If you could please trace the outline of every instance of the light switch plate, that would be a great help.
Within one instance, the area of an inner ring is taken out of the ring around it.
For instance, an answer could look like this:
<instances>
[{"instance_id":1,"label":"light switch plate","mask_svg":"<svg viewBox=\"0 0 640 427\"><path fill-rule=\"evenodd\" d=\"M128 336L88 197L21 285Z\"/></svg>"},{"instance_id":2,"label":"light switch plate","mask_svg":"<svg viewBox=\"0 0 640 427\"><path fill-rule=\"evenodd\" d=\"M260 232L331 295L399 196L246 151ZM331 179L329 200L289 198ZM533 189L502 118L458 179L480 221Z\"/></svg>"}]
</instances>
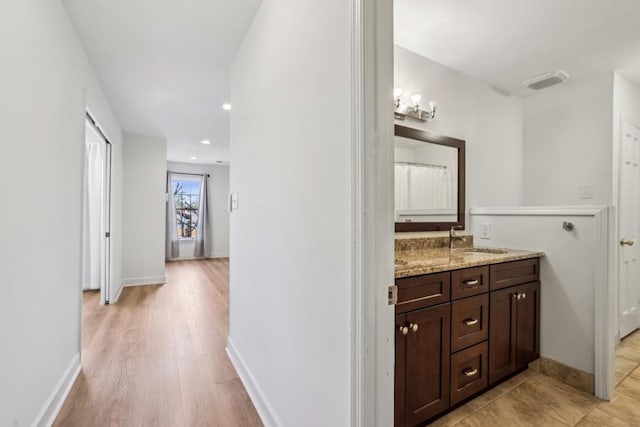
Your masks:
<instances>
[{"instance_id":1,"label":"light switch plate","mask_svg":"<svg viewBox=\"0 0 640 427\"><path fill-rule=\"evenodd\" d=\"M491 224L488 224L484 223L486 224L481 224L480 229L480 239L485 239L490 240L491 238Z\"/></svg>"},{"instance_id":2,"label":"light switch plate","mask_svg":"<svg viewBox=\"0 0 640 427\"><path fill-rule=\"evenodd\" d=\"M230 193L230 212L232 212L238 209L239 205L238 194L236 193Z\"/></svg>"},{"instance_id":3,"label":"light switch plate","mask_svg":"<svg viewBox=\"0 0 640 427\"><path fill-rule=\"evenodd\" d=\"M579 195L580 199L592 199L593 197L593 186L594 185L590 184L579 185Z\"/></svg>"}]
</instances>

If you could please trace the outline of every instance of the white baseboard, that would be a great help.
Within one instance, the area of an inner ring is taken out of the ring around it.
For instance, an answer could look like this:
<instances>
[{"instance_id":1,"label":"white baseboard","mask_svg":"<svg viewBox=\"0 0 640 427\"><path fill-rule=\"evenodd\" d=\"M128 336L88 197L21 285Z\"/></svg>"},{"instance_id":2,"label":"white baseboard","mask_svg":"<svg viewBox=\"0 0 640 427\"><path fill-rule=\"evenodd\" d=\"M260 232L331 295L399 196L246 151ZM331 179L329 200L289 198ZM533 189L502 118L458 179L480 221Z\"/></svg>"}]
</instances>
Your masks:
<instances>
[{"instance_id":1,"label":"white baseboard","mask_svg":"<svg viewBox=\"0 0 640 427\"><path fill-rule=\"evenodd\" d=\"M81 370L80 353L77 353L73 358L49 396L45 404L32 423L32 427L48 427L52 425L68 395L73 385Z\"/></svg>"},{"instance_id":2,"label":"white baseboard","mask_svg":"<svg viewBox=\"0 0 640 427\"><path fill-rule=\"evenodd\" d=\"M211 257L212 258L229 258L229 253L227 252L220 252L218 253L213 253Z\"/></svg>"},{"instance_id":3,"label":"white baseboard","mask_svg":"<svg viewBox=\"0 0 640 427\"><path fill-rule=\"evenodd\" d=\"M229 258L229 254L227 253L214 253L212 256L208 257L200 257L186 256L175 258L166 259L165 261L168 262L182 261L195 260L217 259L220 258Z\"/></svg>"},{"instance_id":4,"label":"white baseboard","mask_svg":"<svg viewBox=\"0 0 640 427\"><path fill-rule=\"evenodd\" d=\"M229 336L226 351L244 386L262 421L266 427L272 427L283 426L251 372L244 360L233 343Z\"/></svg>"},{"instance_id":5,"label":"white baseboard","mask_svg":"<svg viewBox=\"0 0 640 427\"><path fill-rule=\"evenodd\" d=\"M110 304L116 304L119 299L122 293L124 286L121 282L121 284L119 288L117 293L116 294L114 299L112 300L110 300Z\"/></svg>"},{"instance_id":6,"label":"white baseboard","mask_svg":"<svg viewBox=\"0 0 640 427\"><path fill-rule=\"evenodd\" d=\"M151 276L147 277L128 278L122 280L122 286L125 287L147 285L157 285L166 283L166 276Z\"/></svg>"}]
</instances>

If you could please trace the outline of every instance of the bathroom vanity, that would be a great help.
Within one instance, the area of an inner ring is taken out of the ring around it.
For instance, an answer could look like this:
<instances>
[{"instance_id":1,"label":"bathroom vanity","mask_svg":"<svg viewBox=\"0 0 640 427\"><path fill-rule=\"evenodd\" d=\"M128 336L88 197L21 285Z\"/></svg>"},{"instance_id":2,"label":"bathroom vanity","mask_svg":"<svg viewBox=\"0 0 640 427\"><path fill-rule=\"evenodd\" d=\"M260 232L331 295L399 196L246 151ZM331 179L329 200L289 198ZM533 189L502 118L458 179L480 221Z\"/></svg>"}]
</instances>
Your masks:
<instances>
[{"instance_id":1,"label":"bathroom vanity","mask_svg":"<svg viewBox=\"0 0 640 427\"><path fill-rule=\"evenodd\" d=\"M539 259L544 253L506 249L430 247L434 242L429 239L400 239L401 243L396 242L395 369L395 427L423 425L446 413L527 367L539 355L540 296Z\"/></svg>"}]
</instances>

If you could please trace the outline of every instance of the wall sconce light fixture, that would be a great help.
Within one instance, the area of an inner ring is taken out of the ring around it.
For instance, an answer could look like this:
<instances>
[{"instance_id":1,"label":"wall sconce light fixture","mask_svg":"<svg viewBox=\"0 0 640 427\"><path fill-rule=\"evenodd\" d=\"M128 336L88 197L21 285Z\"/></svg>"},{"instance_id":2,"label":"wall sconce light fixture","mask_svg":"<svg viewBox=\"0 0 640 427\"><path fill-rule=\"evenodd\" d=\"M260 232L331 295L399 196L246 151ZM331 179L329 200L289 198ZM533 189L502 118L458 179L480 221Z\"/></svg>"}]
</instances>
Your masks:
<instances>
[{"instance_id":1,"label":"wall sconce light fixture","mask_svg":"<svg viewBox=\"0 0 640 427\"><path fill-rule=\"evenodd\" d=\"M421 94L414 94L410 96L410 104L402 100L402 89L397 87L394 91L394 118L401 120L404 120L406 116L421 121L428 121L435 118L436 110L436 104L432 101L428 103L428 110L421 109Z\"/></svg>"}]
</instances>

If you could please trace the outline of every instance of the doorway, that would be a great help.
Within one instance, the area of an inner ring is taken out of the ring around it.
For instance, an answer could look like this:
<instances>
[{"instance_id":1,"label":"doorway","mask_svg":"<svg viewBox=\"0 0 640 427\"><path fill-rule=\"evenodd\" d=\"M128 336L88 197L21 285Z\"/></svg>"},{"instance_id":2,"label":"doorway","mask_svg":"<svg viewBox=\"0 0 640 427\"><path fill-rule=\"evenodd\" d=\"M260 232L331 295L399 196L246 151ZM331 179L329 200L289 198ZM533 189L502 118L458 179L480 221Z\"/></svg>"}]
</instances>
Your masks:
<instances>
[{"instance_id":1,"label":"doorway","mask_svg":"<svg viewBox=\"0 0 640 427\"><path fill-rule=\"evenodd\" d=\"M82 286L83 291L100 291L100 304L109 304L111 292L110 288L111 250L111 159L112 149L111 145L93 117L87 112L85 123L84 187L83 202L83 253Z\"/></svg>"},{"instance_id":2,"label":"doorway","mask_svg":"<svg viewBox=\"0 0 640 427\"><path fill-rule=\"evenodd\" d=\"M621 151L620 165L619 202L619 241L620 245L619 260L619 338L623 339L640 327L640 244L639 240L640 230L640 201L638 197L640 193L640 129L628 122L623 121L620 145Z\"/></svg>"}]
</instances>

